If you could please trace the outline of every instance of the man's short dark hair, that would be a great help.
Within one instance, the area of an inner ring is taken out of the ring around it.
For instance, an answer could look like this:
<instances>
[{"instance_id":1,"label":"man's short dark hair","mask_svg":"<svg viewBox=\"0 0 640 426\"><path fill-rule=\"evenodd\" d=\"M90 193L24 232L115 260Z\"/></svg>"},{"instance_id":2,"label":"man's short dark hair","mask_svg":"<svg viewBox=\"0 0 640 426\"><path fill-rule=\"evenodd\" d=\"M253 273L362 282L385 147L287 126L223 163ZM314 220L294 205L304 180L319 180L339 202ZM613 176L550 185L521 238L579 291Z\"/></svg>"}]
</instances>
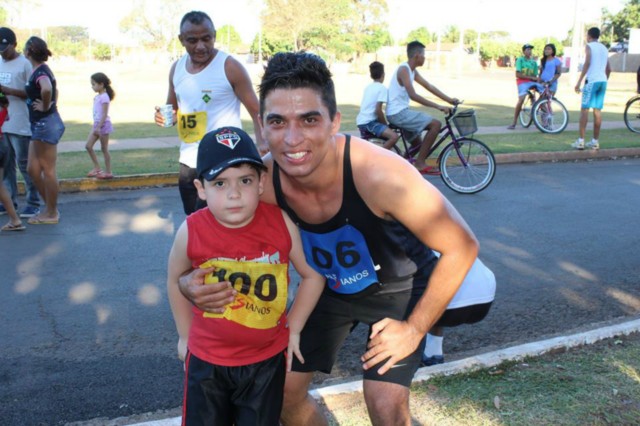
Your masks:
<instances>
[{"instance_id":1,"label":"man's short dark hair","mask_svg":"<svg viewBox=\"0 0 640 426\"><path fill-rule=\"evenodd\" d=\"M332 79L332 75L323 59L314 54L303 52L279 52L274 55L268 63L259 87L260 113L264 115L264 104L266 96L272 91L278 89L290 89L309 88L318 92L321 96L322 102L327 107L331 121L336 116L337 108L334 83Z\"/></svg>"},{"instance_id":2,"label":"man's short dark hair","mask_svg":"<svg viewBox=\"0 0 640 426\"><path fill-rule=\"evenodd\" d=\"M373 80L375 80L379 79L383 76L384 72L384 66L381 62L375 61L369 65L370 75Z\"/></svg>"},{"instance_id":3,"label":"man's short dark hair","mask_svg":"<svg viewBox=\"0 0 640 426\"><path fill-rule=\"evenodd\" d=\"M407 44L407 57L410 59L416 54L420 52L420 50L425 49L426 46L420 42L416 40Z\"/></svg>"},{"instance_id":4,"label":"man's short dark hair","mask_svg":"<svg viewBox=\"0 0 640 426\"><path fill-rule=\"evenodd\" d=\"M182 26L187 22L196 25L200 25L206 22L210 22L215 36L216 31L212 20L209 15L204 12L200 11L192 11L185 14L182 19L180 23L180 30L182 30Z\"/></svg>"},{"instance_id":5,"label":"man's short dark hair","mask_svg":"<svg viewBox=\"0 0 640 426\"><path fill-rule=\"evenodd\" d=\"M595 27L593 27L588 30L588 34L591 38L596 40L599 39L600 35L600 31L599 28Z\"/></svg>"}]
</instances>

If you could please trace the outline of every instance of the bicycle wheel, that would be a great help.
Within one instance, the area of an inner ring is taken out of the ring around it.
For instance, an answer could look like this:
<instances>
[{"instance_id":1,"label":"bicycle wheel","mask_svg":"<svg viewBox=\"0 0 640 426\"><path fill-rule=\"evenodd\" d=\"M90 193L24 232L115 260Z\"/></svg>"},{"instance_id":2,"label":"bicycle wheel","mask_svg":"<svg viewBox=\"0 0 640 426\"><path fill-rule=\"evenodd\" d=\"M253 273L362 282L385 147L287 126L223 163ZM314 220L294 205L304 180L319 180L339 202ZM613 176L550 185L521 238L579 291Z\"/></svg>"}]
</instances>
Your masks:
<instances>
[{"instance_id":1,"label":"bicycle wheel","mask_svg":"<svg viewBox=\"0 0 640 426\"><path fill-rule=\"evenodd\" d=\"M456 192L464 194L473 194L481 191L487 187L492 181L495 175L496 167L495 157L489 147L481 141L470 138L462 138L457 140L457 143L451 142L444 148L439 157L439 162L441 177L446 186Z\"/></svg>"},{"instance_id":2,"label":"bicycle wheel","mask_svg":"<svg viewBox=\"0 0 640 426\"><path fill-rule=\"evenodd\" d=\"M519 114L519 121L521 125L525 128L527 128L531 125L532 121L532 109L534 102L534 95L530 92L528 92L524 100L521 110Z\"/></svg>"},{"instance_id":3,"label":"bicycle wheel","mask_svg":"<svg viewBox=\"0 0 640 426\"><path fill-rule=\"evenodd\" d=\"M628 101L624 113L624 121L626 125L629 130L635 133L640 133L640 96L636 96Z\"/></svg>"},{"instance_id":4,"label":"bicycle wheel","mask_svg":"<svg viewBox=\"0 0 640 426\"><path fill-rule=\"evenodd\" d=\"M550 99L539 99L533 107L533 114L532 114L534 123L541 132L551 134L557 134L563 131L567 126L569 117L568 112L564 105L557 99L554 97Z\"/></svg>"}]
</instances>

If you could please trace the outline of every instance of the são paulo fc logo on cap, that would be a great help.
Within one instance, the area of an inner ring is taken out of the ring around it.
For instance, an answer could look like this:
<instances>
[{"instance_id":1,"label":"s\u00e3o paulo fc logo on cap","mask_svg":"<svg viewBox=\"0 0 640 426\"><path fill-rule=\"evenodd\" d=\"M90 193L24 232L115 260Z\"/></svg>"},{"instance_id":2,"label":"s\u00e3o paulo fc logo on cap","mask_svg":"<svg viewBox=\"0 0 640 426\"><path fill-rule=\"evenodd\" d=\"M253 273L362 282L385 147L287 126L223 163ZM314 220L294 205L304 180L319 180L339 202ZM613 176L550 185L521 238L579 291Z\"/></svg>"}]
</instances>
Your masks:
<instances>
[{"instance_id":1,"label":"s\u00e3o paulo fc logo on cap","mask_svg":"<svg viewBox=\"0 0 640 426\"><path fill-rule=\"evenodd\" d=\"M216 138L217 142L230 148L234 149L236 145L240 142L241 138L236 132L229 129L225 129L216 134Z\"/></svg>"}]
</instances>

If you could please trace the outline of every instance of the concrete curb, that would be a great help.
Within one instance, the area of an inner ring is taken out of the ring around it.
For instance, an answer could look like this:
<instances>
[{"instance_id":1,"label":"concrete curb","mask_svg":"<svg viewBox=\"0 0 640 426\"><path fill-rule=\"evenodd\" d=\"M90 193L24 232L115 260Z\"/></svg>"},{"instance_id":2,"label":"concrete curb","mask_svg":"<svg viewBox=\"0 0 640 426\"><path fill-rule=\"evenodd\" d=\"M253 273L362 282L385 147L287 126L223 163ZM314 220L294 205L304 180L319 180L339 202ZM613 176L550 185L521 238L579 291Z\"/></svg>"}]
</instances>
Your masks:
<instances>
[{"instance_id":1,"label":"concrete curb","mask_svg":"<svg viewBox=\"0 0 640 426\"><path fill-rule=\"evenodd\" d=\"M555 350L571 348L594 343L598 341L623 335L627 335L640 331L640 318L630 321L567 336L561 336L541 341L524 344L478 355L434 366L424 367L418 370L413 379L413 383L425 381L438 376L445 376L471 372L496 366L506 361L515 361L530 357L539 356ZM347 393L362 392L362 380L359 378L349 382L310 390L310 395L316 399L338 394ZM132 426L177 426L181 424L181 416L171 418L132 424Z\"/></svg>"},{"instance_id":2,"label":"concrete curb","mask_svg":"<svg viewBox=\"0 0 640 426\"><path fill-rule=\"evenodd\" d=\"M151 187L176 186L178 181L178 172L174 173L159 173L117 176L109 180L100 180L92 178L63 179L59 181L59 189L61 193L68 193L101 190L128 189ZM541 152L501 154L495 154L497 164L507 164L576 161L615 159L625 157L640 157L640 148L616 148L612 149L573 151ZM20 195L25 193L24 184L20 181L18 185Z\"/></svg>"}]
</instances>

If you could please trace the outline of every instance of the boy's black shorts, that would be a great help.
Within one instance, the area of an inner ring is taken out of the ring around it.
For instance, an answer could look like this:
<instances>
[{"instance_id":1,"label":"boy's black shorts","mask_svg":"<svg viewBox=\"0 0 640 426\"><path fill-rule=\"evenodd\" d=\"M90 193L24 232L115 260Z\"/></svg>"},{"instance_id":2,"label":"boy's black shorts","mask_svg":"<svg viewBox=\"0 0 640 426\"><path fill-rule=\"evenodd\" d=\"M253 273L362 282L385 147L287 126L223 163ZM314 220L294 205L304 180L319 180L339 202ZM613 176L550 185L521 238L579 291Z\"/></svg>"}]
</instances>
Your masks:
<instances>
[{"instance_id":1,"label":"boy's black shorts","mask_svg":"<svg viewBox=\"0 0 640 426\"><path fill-rule=\"evenodd\" d=\"M296 357L293 357L292 371L303 372L321 371L329 374L336 359L337 353L344 340L357 324L361 322L370 326L386 317L403 321L409 316L423 291L416 292L408 289L396 293L392 293L346 296L333 295L329 289L324 292L301 333L300 349L305 360L305 364L300 364ZM415 352L399 362L383 376L376 373L386 360L363 372L363 379L394 383L409 387L416 371L420 365L424 344L424 339ZM366 352L367 338L358 357Z\"/></svg>"},{"instance_id":2,"label":"boy's black shorts","mask_svg":"<svg viewBox=\"0 0 640 426\"><path fill-rule=\"evenodd\" d=\"M207 425L234 426L278 426L282 407L286 368L285 353L282 352L267 360L244 366L228 367L211 364L198 358L191 353L187 353L182 423L183 426Z\"/></svg>"}]
</instances>

